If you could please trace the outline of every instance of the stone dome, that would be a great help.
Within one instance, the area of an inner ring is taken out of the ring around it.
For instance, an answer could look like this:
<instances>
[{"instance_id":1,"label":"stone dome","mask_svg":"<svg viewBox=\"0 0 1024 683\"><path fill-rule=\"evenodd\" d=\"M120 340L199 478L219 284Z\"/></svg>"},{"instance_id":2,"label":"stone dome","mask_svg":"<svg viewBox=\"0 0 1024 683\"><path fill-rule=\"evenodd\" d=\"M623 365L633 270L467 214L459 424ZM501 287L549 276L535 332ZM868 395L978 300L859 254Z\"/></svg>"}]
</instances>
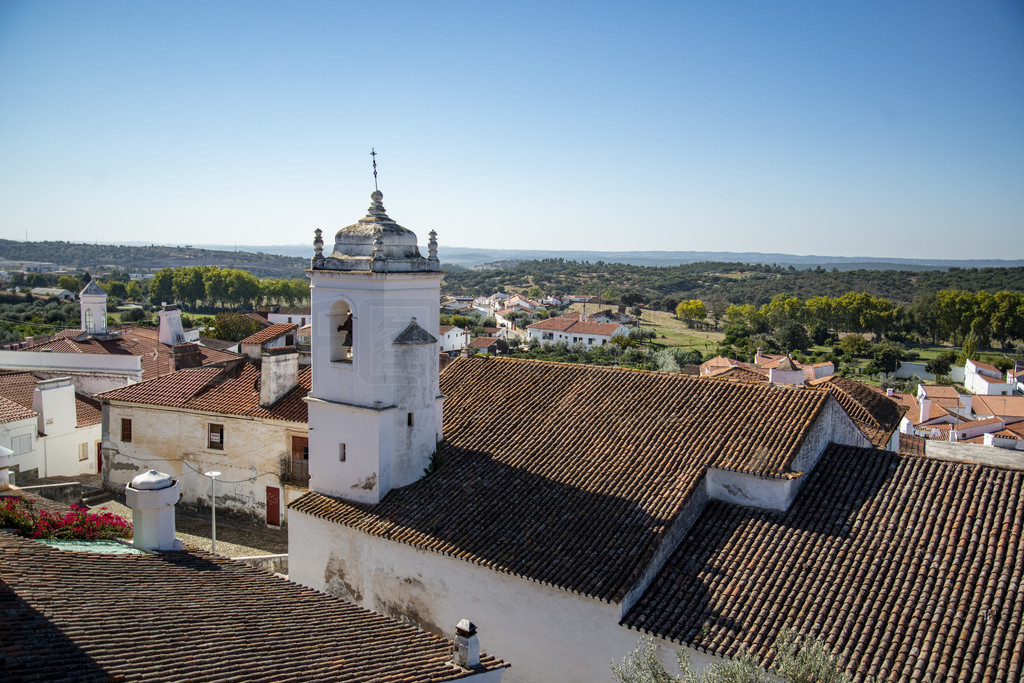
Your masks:
<instances>
[{"instance_id":1,"label":"stone dome","mask_svg":"<svg viewBox=\"0 0 1024 683\"><path fill-rule=\"evenodd\" d=\"M336 233L334 252L330 255L335 258L366 258L374 256L375 241L380 237L379 251L385 259L417 259L422 258L418 247L415 233L401 226L387 216L382 202L383 194L379 191L374 191L371 195L371 203L367 215L356 223L341 229Z\"/></svg>"}]
</instances>

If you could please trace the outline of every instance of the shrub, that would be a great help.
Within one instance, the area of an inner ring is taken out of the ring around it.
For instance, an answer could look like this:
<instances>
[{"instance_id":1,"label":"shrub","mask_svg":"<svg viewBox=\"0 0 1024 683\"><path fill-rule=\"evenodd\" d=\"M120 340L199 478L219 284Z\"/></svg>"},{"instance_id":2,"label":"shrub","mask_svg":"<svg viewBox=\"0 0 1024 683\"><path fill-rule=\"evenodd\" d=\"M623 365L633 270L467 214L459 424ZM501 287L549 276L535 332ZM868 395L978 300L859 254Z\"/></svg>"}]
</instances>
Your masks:
<instances>
[{"instance_id":1,"label":"shrub","mask_svg":"<svg viewBox=\"0 0 1024 683\"><path fill-rule=\"evenodd\" d=\"M130 538L132 534L132 525L121 517L110 512L90 513L86 506L72 505L69 513L61 515L42 509L36 514L31 503L22 498L9 496L4 498L0 508L0 527L15 528L21 536L39 539L96 540L119 538Z\"/></svg>"}]
</instances>

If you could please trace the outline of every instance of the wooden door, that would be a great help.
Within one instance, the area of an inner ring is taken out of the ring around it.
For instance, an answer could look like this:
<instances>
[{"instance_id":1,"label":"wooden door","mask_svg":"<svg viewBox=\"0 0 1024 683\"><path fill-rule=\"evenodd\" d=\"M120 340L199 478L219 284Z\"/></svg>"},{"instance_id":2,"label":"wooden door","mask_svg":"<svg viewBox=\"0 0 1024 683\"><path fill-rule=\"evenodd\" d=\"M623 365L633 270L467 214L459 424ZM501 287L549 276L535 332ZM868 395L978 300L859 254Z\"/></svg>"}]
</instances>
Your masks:
<instances>
[{"instance_id":1,"label":"wooden door","mask_svg":"<svg viewBox=\"0 0 1024 683\"><path fill-rule=\"evenodd\" d=\"M280 489L276 487L266 486L266 493L267 515L267 524L273 526L280 526Z\"/></svg>"}]
</instances>

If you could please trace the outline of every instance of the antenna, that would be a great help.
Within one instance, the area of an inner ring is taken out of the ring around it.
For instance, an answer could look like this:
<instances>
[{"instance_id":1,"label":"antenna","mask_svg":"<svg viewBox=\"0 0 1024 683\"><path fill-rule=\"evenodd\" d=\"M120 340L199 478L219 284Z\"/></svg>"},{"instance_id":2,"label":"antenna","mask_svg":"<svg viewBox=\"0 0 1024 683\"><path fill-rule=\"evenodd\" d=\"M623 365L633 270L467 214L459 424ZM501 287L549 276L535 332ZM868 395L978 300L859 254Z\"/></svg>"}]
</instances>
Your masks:
<instances>
[{"instance_id":1,"label":"antenna","mask_svg":"<svg viewBox=\"0 0 1024 683\"><path fill-rule=\"evenodd\" d=\"M377 172L376 157L377 153L376 153L374 148L371 148L371 154L373 166L373 172L375 187L375 191L379 190L377 183Z\"/></svg>"}]
</instances>

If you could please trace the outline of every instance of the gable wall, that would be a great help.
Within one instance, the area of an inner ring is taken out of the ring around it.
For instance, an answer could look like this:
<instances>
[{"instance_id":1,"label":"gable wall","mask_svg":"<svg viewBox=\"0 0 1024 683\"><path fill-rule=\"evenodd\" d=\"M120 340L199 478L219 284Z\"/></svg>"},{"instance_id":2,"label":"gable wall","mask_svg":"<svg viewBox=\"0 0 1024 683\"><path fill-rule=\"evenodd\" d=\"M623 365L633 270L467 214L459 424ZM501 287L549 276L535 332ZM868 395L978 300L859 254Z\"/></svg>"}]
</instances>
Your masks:
<instances>
[{"instance_id":1,"label":"gable wall","mask_svg":"<svg viewBox=\"0 0 1024 683\"><path fill-rule=\"evenodd\" d=\"M620 607L442 555L368 534L293 510L289 522L289 578L303 585L355 601L362 606L410 622L436 634L449 633L463 617L478 625L481 650L512 663L502 679L506 683L557 681L561 683L590 683L613 680L610 663L620 662L636 645L642 634L619 625ZM675 645L659 639L667 661L674 661ZM691 650L694 663L701 666L716 659Z\"/></svg>"}]
</instances>

